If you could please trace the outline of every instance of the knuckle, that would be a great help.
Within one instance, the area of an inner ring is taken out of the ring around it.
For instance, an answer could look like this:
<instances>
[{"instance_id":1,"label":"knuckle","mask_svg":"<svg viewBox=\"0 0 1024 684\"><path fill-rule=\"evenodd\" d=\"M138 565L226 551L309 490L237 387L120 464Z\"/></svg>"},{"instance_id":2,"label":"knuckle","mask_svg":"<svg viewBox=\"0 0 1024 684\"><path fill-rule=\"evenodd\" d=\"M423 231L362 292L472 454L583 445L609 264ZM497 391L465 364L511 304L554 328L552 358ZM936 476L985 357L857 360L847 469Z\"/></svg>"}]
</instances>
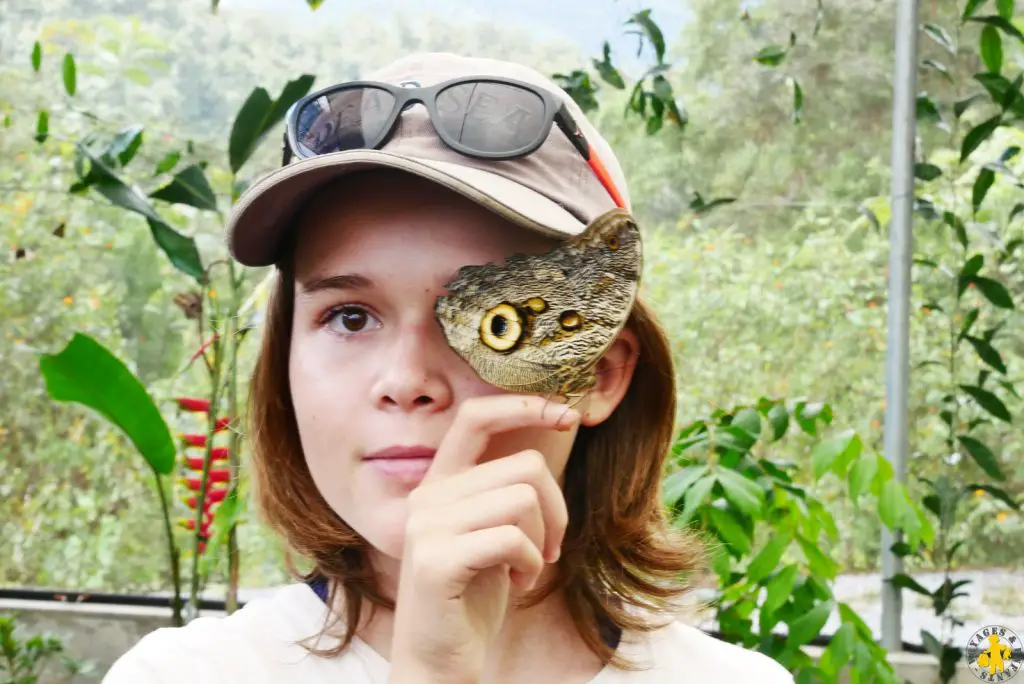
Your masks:
<instances>
[{"instance_id":1,"label":"knuckle","mask_svg":"<svg viewBox=\"0 0 1024 684\"><path fill-rule=\"evenodd\" d=\"M548 471L547 461L540 451L533 449L529 449L522 452L522 456L521 461L524 475L532 479L544 476Z\"/></svg>"},{"instance_id":2,"label":"knuckle","mask_svg":"<svg viewBox=\"0 0 1024 684\"><path fill-rule=\"evenodd\" d=\"M510 487L510 495L514 503L515 507L521 511L527 511L533 509L539 508L539 496L535 488L529 484L525 483L516 483Z\"/></svg>"}]
</instances>

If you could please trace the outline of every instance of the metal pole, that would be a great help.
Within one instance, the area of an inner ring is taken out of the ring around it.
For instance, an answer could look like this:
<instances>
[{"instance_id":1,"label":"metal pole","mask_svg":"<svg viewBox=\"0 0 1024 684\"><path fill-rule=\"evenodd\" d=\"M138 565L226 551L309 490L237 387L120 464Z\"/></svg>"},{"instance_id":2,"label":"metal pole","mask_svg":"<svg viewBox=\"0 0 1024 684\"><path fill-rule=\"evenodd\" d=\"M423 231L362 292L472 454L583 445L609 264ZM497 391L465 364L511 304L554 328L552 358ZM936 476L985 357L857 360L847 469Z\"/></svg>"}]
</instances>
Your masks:
<instances>
[{"instance_id":1,"label":"metal pole","mask_svg":"<svg viewBox=\"0 0 1024 684\"><path fill-rule=\"evenodd\" d=\"M898 481L906 483L907 416L909 365L909 303L912 250L912 231L916 121L916 89L918 0L897 0L895 24L895 65L893 89L892 174L892 216L890 226L890 248L888 290L886 373L887 394L885 410L884 450ZM887 580L903 570L902 558L893 553L891 546L901 538L883 527L881 555L882 575L882 644L889 652L902 650L901 593Z\"/></svg>"}]
</instances>

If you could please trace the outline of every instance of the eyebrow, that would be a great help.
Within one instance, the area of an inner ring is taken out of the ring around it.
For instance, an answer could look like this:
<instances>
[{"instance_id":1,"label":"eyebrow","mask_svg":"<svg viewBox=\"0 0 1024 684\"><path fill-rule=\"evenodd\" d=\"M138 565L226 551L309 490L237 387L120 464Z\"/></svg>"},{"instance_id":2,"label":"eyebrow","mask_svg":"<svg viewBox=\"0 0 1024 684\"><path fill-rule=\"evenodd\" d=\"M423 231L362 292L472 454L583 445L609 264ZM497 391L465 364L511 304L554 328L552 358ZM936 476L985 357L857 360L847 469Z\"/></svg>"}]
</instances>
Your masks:
<instances>
[{"instance_id":1,"label":"eyebrow","mask_svg":"<svg viewBox=\"0 0 1024 684\"><path fill-rule=\"evenodd\" d=\"M313 279L300 283L303 293L308 294L328 290L364 290L373 287L373 281L369 278L360 274L337 274Z\"/></svg>"}]
</instances>

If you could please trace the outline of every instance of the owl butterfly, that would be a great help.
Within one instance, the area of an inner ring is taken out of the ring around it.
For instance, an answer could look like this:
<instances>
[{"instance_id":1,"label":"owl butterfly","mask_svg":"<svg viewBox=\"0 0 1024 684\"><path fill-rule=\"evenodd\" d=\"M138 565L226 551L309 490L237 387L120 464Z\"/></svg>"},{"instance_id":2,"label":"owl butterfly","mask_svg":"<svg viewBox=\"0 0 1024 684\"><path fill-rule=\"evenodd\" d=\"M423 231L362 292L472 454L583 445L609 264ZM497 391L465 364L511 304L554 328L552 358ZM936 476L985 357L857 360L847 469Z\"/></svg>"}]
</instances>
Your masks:
<instances>
[{"instance_id":1,"label":"owl butterfly","mask_svg":"<svg viewBox=\"0 0 1024 684\"><path fill-rule=\"evenodd\" d=\"M556 395L576 400L596 384L596 364L626 323L636 298L642 269L641 237L635 220L625 209L613 209L594 220L581 234L540 255L514 254L503 264L465 265L446 286L449 293L438 298L435 313L449 344L485 382L509 391Z\"/></svg>"}]
</instances>

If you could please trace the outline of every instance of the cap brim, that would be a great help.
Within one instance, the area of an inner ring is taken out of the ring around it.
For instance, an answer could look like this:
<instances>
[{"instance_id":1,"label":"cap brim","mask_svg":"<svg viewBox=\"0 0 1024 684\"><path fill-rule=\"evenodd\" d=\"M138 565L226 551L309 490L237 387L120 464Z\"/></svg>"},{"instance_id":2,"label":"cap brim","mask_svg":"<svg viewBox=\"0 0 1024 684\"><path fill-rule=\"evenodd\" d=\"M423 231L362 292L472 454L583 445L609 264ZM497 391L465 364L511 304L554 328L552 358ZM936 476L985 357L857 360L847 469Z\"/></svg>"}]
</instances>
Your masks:
<instances>
[{"instance_id":1,"label":"cap brim","mask_svg":"<svg viewBox=\"0 0 1024 684\"><path fill-rule=\"evenodd\" d=\"M292 228L292 220L302 203L325 183L349 173L374 168L391 168L405 171L435 182L484 206L515 223L552 237L576 236L583 232L587 226L559 204L534 190L497 174L458 164L394 154L378 150L361 149L331 153L301 160L278 169L260 179L247 189L233 209L227 227L229 248L236 261L248 266L264 266L276 263L283 233Z\"/></svg>"}]
</instances>

